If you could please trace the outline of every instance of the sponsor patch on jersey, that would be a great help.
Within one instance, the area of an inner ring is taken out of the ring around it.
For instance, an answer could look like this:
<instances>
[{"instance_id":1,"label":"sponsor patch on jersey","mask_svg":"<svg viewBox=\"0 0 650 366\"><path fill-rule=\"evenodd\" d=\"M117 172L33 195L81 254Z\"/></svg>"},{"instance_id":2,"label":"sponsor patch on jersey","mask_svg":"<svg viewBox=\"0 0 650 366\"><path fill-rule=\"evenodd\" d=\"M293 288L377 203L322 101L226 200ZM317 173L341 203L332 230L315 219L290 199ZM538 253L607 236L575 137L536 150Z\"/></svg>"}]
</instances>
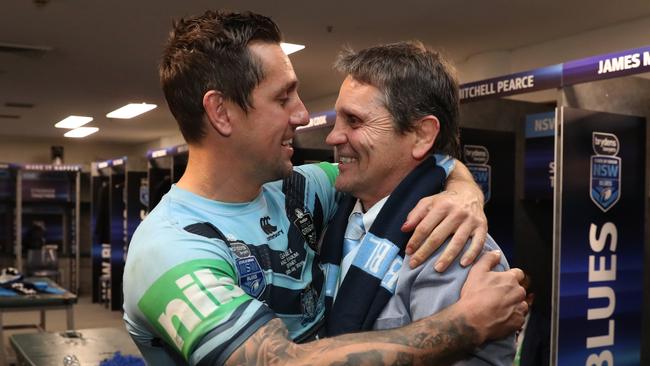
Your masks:
<instances>
[{"instance_id":1,"label":"sponsor patch on jersey","mask_svg":"<svg viewBox=\"0 0 650 366\"><path fill-rule=\"evenodd\" d=\"M197 342L223 320L228 318L238 307L251 299L240 287L235 284L236 276L233 267L225 261L212 259L199 259L180 264L172 268L159 277L147 290L138 302L138 307L146 317L148 321L167 342L187 357Z\"/></svg>"},{"instance_id":2,"label":"sponsor patch on jersey","mask_svg":"<svg viewBox=\"0 0 650 366\"><path fill-rule=\"evenodd\" d=\"M236 264L239 275L239 285L248 295L258 298L263 293L266 287L266 279L257 259L253 256L248 256L248 257L236 259Z\"/></svg>"},{"instance_id":3,"label":"sponsor patch on jersey","mask_svg":"<svg viewBox=\"0 0 650 366\"><path fill-rule=\"evenodd\" d=\"M241 258L245 258L251 256L251 252L248 246L242 242L240 241L232 241L230 242L229 243L230 249L236 257Z\"/></svg>"},{"instance_id":4,"label":"sponsor patch on jersey","mask_svg":"<svg viewBox=\"0 0 650 366\"><path fill-rule=\"evenodd\" d=\"M316 231L315 228L314 221L310 212L296 207L295 212L295 219L293 222L296 227L300 230L301 234L307 243L310 248L316 252L318 252Z\"/></svg>"}]
</instances>

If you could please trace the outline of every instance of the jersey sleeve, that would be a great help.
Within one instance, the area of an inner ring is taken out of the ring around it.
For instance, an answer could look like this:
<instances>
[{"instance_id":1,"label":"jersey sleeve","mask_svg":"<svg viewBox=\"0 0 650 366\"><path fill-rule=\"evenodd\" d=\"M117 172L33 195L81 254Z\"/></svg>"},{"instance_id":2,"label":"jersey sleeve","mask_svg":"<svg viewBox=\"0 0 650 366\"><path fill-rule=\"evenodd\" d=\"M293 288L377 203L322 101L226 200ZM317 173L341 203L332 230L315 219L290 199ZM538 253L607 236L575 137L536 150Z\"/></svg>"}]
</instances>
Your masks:
<instances>
[{"instance_id":1,"label":"jersey sleeve","mask_svg":"<svg viewBox=\"0 0 650 366\"><path fill-rule=\"evenodd\" d=\"M199 364L206 357L215 360L220 364L226 361L232 352L236 349L259 328L274 317L274 313L264 304L245 293L237 284L235 269L228 261L220 258L188 260L172 267L157 278L144 293L136 305L148 322L163 339L165 343L177 351L192 365Z\"/></svg>"}]
</instances>

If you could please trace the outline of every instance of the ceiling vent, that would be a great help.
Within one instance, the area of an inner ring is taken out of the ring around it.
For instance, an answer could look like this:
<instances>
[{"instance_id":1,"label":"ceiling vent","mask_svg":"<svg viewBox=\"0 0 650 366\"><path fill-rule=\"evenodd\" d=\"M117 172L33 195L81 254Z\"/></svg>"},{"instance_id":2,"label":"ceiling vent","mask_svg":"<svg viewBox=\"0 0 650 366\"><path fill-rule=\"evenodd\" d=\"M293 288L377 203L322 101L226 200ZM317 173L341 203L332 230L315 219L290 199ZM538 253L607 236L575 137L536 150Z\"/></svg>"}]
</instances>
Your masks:
<instances>
[{"instance_id":1,"label":"ceiling vent","mask_svg":"<svg viewBox=\"0 0 650 366\"><path fill-rule=\"evenodd\" d=\"M19 119L20 117L19 115L7 114L0 114L0 119Z\"/></svg>"},{"instance_id":2,"label":"ceiling vent","mask_svg":"<svg viewBox=\"0 0 650 366\"><path fill-rule=\"evenodd\" d=\"M46 53L52 51L53 48L49 46L28 45L0 42L0 52L5 53L10 53L24 55L26 56L39 57L43 56Z\"/></svg>"},{"instance_id":3,"label":"ceiling vent","mask_svg":"<svg viewBox=\"0 0 650 366\"><path fill-rule=\"evenodd\" d=\"M34 104L33 103L17 102L6 102L5 105L5 107L16 108L20 108L29 109L34 108Z\"/></svg>"}]
</instances>

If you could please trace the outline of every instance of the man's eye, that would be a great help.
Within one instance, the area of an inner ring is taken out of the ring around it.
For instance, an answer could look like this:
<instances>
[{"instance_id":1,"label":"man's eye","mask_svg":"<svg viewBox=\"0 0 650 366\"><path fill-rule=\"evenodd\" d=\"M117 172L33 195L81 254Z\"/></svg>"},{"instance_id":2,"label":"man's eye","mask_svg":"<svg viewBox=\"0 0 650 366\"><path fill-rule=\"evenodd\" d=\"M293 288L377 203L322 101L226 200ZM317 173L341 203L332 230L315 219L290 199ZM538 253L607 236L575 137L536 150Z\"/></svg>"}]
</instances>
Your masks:
<instances>
[{"instance_id":1,"label":"man's eye","mask_svg":"<svg viewBox=\"0 0 650 366\"><path fill-rule=\"evenodd\" d=\"M348 116L347 119L347 123L352 126L354 126L360 124L361 121L355 116Z\"/></svg>"},{"instance_id":2,"label":"man's eye","mask_svg":"<svg viewBox=\"0 0 650 366\"><path fill-rule=\"evenodd\" d=\"M279 100L280 105L284 107L286 105L290 98L288 97L281 97L283 98L278 98L278 102Z\"/></svg>"}]
</instances>

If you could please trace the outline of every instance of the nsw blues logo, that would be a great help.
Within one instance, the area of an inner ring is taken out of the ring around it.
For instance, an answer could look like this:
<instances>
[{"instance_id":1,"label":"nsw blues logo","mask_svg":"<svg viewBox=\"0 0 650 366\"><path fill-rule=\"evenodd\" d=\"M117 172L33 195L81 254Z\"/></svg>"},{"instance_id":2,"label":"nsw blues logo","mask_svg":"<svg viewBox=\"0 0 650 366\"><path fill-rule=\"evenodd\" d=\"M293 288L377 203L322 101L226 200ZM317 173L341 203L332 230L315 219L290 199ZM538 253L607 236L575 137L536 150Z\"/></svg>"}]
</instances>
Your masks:
<instances>
[{"instance_id":1,"label":"nsw blues logo","mask_svg":"<svg viewBox=\"0 0 650 366\"><path fill-rule=\"evenodd\" d=\"M263 272L256 257L252 256L245 257L236 259L236 264L239 276L240 287L248 294L253 297L258 298L264 291L266 287L266 280Z\"/></svg>"},{"instance_id":2,"label":"nsw blues logo","mask_svg":"<svg viewBox=\"0 0 650 366\"><path fill-rule=\"evenodd\" d=\"M596 155L591 155L590 195L592 201L605 213L619 201L621 193L621 173L622 163L621 158L617 156L620 147L618 138L614 134L599 132L592 132L592 143L593 149Z\"/></svg>"},{"instance_id":3,"label":"nsw blues logo","mask_svg":"<svg viewBox=\"0 0 650 366\"><path fill-rule=\"evenodd\" d=\"M491 196L491 167L488 163L489 159L489 152L485 146L475 145L465 145L463 148L463 155L467 167L472 174L476 182L483 191L485 202L488 202Z\"/></svg>"}]
</instances>

